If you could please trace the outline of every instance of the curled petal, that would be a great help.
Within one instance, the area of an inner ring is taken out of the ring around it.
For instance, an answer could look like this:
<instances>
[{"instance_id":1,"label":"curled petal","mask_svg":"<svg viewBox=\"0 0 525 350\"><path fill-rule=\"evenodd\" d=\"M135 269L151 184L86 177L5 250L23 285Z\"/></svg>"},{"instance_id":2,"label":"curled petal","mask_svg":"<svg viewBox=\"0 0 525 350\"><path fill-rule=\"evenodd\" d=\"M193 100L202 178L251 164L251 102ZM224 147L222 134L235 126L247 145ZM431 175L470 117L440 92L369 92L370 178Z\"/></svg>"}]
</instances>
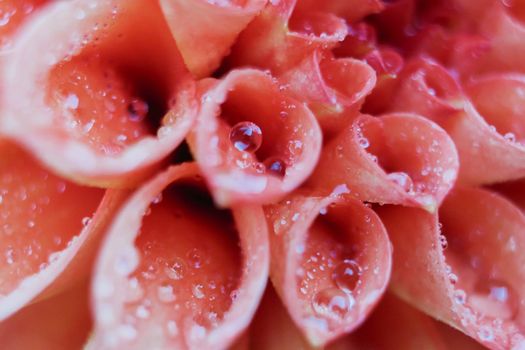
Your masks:
<instances>
[{"instance_id":1,"label":"curled petal","mask_svg":"<svg viewBox=\"0 0 525 350\"><path fill-rule=\"evenodd\" d=\"M373 69L363 61L350 58L328 59L320 61L319 53L315 52L297 66L283 74L279 79L297 99L305 101L316 116L325 134L336 134L356 116L366 96L372 92L376 82L376 75Z\"/></svg>"},{"instance_id":2,"label":"curled petal","mask_svg":"<svg viewBox=\"0 0 525 350\"><path fill-rule=\"evenodd\" d=\"M295 11L297 0L282 0L277 2L271 0L260 15L256 17L239 37L232 51L231 63L235 65L250 65L270 69L273 73L278 75L290 69L316 50L321 49L326 51L336 46L336 44L344 39L348 31L345 20L330 13L316 11L310 12L303 12Z\"/></svg>"},{"instance_id":3,"label":"curled petal","mask_svg":"<svg viewBox=\"0 0 525 350\"><path fill-rule=\"evenodd\" d=\"M385 204L397 204L420 207L432 212L436 209L455 182L459 165L456 151L452 141L445 132L435 124L420 116L408 114L389 114L377 118L364 115L355 120L353 124L325 146L318 165L308 183L311 186L326 193L343 188L348 193L363 201Z\"/></svg>"},{"instance_id":4,"label":"curled petal","mask_svg":"<svg viewBox=\"0 0 525 350\"><path fill-rule=\"evenodd\" d=\"M12 350L37 349L51 349L62 350L82 348L89 334L92 324L90 315L87 283L83 282L78 286L45 300L37 302L28 306L0 324L0 340L2 347ZM56 316L59 311L59 317Z\"/></svg>"},{"instance_id":5,"label":"curled petal","mask_svg":"<svg viewBox=\"0 0 525 350\"><path fill-rule=\"evenodd\" d=\"M441 66L437 63L422 59L411 62L407 69L391 108L397 111L410 111L419 113L435 121L444 128L453 140L458 151L461 163L459 181L470 184L487 184L517 179L525 175L525 146L517 139L523 136L522 124L523 117L518 113L507 113L503 119L497 107L500 102L491 95L490 99L482 100L482 96L487 97L489 86L497 84L500 90L509 92L504 98L516 106L522 102L519 92L523 83L520 78L503 77L477 80L466 88L468 93L472 98L472 102L467 98L454 78ZM483 81L493 81L492 85Z\"/></svg>"},{"instance_id":6,"label":"curled petal","mask_svg":"<svg viewBox=\"0 0 525 350\"><path fill-rule=\"evenodd\" d=\"M293 320L312 346L321 346L351 331L361 324L378 301L386 287L389 279L391 264L391 246L383 226L374 212L355 199L348 198L344 200L335 196L325 197L307 197L296 195L266 209L267 220L274 233L270 233L271 253L271 279Z\"/></svg>"},{"instance_id":7,"label":"curled petal","mask_svg":"<svg viewBox=\"0 0 525 350\"><path fill-rule=\"evenodd\" d=\"M370 95L366 99L363 110L369 113L375 114L384 113L391 100L392 97L396 91L399 74L404 66L404 60L401 55L392 49L384 48L379 48L381 49L374 50L365 55L364 59L375 71L377 76L376 80L376 84Z\"/></svg>"},{"instance_id":8,"label":"curled petal","mask_svg":"<svg viewBox=\"0 0 525 350\"><path fill-rule=\"evenodd\" d=\"M122 201L126 193L118 191L107 191L105 195L103 190L78 186L54 175L40 167L36 161L13 145L0 140L0 238L0 249L2 256L0 267L0 320L4 320L37 298L41 299L55 294L85 277L89 272L93 256L98 246L102 233L115 210Z\"/></svg>"},{"instance_id":9,"label":"curled petal","mask_svg":"<svg viewBox=\"0 0 525 350\"><path fill-rule=\"evenodd\" d=\"M95 331L88 348L116 348L141 349L148 347L159 349L184 348L212 349L229 347L249 324L264 290L268 276L269 250L264 214L258 206L245 206L226 211L215 208L204 187L196 165L191 163L171 167L142 186L131 198L116 217L104 243L97 262L92 289L92 297L95 313Z\"/></svg>"},{"instance_id":10,"label":"curled petal","mask_svg":"<svg viewBox=\"0 0 525 350\"><path fill-rule=\"evenodd\" d=\"M322 143L322 135L316 119L309 109L293 98L276 83L269 75L257 70L246 69L233 71L219 81L207 80L202 83L202 104L196 126L190 135L188 142L194 156L211 188L215 201L221 206L244 202L268 203L277 199L299 186L310 174L318 159Z\"/></svg>"},{"instance_id":11,"label":"curled petal","mask_svg":"<svg viewBox=\"0 0 525 350\"><path fill-rule=\"evenodd\" d=\"M171 30L189 69L196 77L203 77L208 75L218 68L223 57L228 54L238 35L263 8L268 0L229 1L213 1L199 0L195 1L181 0L161 0L161 5Z\"/></svg>"},{"instance_id":12,"label":"curled petal","mask_svg":"<svg viewBox=\"0 0 525 350\"><path fill-rule=\"evenodd\" d=\"M16 50L6 58L0 83L2 90L2 114L0 120L0 132L22 144L50 168L77 182L105 186L125 186L135 184L159 167L159 163L169 155L182 140L192 124L196 109L194 97L194 83L188 73L167 25L164 21L158 4L146 0L127 2L112 0L104 2L77 1L56 2L46 7L25 26L17 38Z\"/></svg>"},{"instance_id":13,"label":"curled petal","mask_svg":"<svg viewBox=\"0 0 525 350\"><path fill-rule=\"evenodd\" d=\"M521 252L525 243L523 232L525 217L520 210L499 195L480 189L457 188L447 197L439 211L439 217L416 209L387 207L377 209L391 237L396 252L392 277L392 289L402 298L418 308L460 330L491 349L519 348L525 344L523 329L523 259Z\"/></svg>"}]
</instances>

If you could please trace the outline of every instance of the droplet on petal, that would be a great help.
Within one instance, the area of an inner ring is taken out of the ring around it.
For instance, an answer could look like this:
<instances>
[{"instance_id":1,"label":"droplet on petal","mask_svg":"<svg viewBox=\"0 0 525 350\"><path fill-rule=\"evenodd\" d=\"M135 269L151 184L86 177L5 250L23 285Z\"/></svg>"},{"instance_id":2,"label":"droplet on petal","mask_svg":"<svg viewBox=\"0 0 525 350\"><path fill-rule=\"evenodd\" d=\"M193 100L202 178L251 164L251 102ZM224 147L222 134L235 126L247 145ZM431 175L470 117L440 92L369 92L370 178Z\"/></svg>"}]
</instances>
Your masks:
<instances>
[{"instance_id":1,"label":"droplet on petal","mask_svg":"<svg viewBox=\"0 0 525 350\"><path fill-rule=\"evenodd\" d=\"M351 293L356 287L359 281L361 272L361 268L358 263L353 260L347 259L340 263L335 267L333 271L332 278L335 284L343 291L347 293Z\"/></svg>"},{"instance_id":2,"label":"droplet on petal","mask_svg":"<svg viewBox=\"0 0 525 350\"><path fill-rule=\"evenodd\" d=\"M244 121L246 122L241 122L232 127L230 134L230 140L233 145L237 150L242 151L249 152L253 152L257 151L260 147L262 143L262 132L258 125L252 122Z\"/></svg>"},{"instance_id":3,"label":"droplet on petal","mask_svg":"<svg viewBox=\"0 0 525 350\"><path fill-rule=\"evenodd\" d=\"M346 293L339 289L333 288L327 288L316 293L312 301L312 307L316 314L323 317L332 319L341 320L345 318L350 310L354 307L355 301L351 295Z\"/></svg>"},{"instance_id":4,"label":"droplet on petal","mask_svg":"<svg viewBox=\"0 0 525 350\"><path fill-rule=\"evenodd\" d=\"M127 109L129 114L129 119L133 121L138 122L142 121L147 115L149 111L149 105L144 101L140 99L132 99L128 105Z\"/></svg>"},{"instance_id":5,"label":"droplet on petal","mask_svg":"<svg viewBox=\"0 0 525 350\"><path fill-rule=\"evenodd\" d=\"M402 188L406 192L412 192L413 190L413 182L409 175L403 172L392 172L387 175L388 179L393 182L395 183Z\"/></svg>"},{"instance_id":6,"label":"droplet on petal","mask_svg":"<svg viewBox=\"0 0 525 350\"><path fill-rule=\"evenodd\" d=\"M286 166L285 162L281 159L276 157L269 157L271 158L266 159L264 163L265 164L267 173L280 177L284 177L286 173Z\"/></svg>"}]
</instances>

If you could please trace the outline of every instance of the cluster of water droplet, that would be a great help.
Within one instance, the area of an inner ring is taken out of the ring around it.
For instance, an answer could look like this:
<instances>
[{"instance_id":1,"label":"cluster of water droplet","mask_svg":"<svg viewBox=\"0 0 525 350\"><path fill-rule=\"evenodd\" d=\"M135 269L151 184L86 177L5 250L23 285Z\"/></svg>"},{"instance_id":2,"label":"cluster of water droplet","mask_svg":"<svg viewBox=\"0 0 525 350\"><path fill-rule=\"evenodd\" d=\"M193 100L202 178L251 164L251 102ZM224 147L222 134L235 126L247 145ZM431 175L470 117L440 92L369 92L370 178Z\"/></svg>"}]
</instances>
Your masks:
<instances>
[{"instance_id":1,"label":"cluster of water droplet","mask_svg":"<svg viewBox=\"0 0 525 350\"><path fill-rule=\"evenodd\" d=\"M332 271L332 280L334 287L325 288L315 293L312 299L312 308L317 315L322 317L339 320L345 318L349 312L355 305L354 291L360 282L361 268L356 261L349 259L345 259L335 266Z\"/></svg>"},{"instance_id":2,"label":"cluster of water droplet","mask_svg":"<svg viewBox=\"0 0 525 350\"><path fill-rule=\"evenodd\" d=\"M230 135L230 140L233 146L237 151L244 152L254 155L257 150L261 147L263 138L262 131L258 125L249 121L244 121L236 124L231 128ZM281 178L285 176L286 172L286 165L285 161L278 157L269 157L262 163L256 161L253 165L255 172L260 174L267 173Z\"/></svg>"}]
</instances>

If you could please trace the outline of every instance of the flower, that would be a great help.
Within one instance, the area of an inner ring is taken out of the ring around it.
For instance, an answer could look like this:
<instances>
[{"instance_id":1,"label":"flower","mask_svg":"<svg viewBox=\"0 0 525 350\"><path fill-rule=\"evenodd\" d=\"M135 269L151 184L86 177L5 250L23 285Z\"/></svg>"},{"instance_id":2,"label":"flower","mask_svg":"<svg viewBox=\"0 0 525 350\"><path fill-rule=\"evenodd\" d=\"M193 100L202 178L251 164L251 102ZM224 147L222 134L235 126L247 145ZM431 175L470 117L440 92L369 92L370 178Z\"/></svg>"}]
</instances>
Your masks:
<instances>
[{"instance_id":1,"label":"flower","mask_svg":"<svg viewBox=\"0 0 525 350\"><path fill-rule=\"evenodd\" d=\"M525 347L523 328L525 223L524 205L525 149L524 5L516 1L483 0L475 3L459 0L418 1L264 0L75 0L64 2L40 0L7 1L0 4L0 341L6 349L51 348L121 349L312 348L462 348L520 349Z\"/></svg>"}]
</instances>

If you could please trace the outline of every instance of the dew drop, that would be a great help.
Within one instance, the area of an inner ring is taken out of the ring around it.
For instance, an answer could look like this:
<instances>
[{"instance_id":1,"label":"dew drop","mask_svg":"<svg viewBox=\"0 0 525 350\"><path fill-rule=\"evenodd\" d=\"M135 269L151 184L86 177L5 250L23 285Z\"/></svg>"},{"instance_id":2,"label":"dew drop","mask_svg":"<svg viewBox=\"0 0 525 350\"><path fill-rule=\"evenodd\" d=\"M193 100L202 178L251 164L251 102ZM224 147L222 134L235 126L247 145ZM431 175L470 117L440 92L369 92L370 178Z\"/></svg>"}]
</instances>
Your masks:
<instances>
[{"instance_id":1,"label":"dew drop","mask_svg":"<svg viewBox=\"0 0 525 350\"><path fill-rule=\"evenodd\" d=\"M139 305L136 310L136 313L135 313L137 317L142 319L146 319L150 316L150 312L145 305Z\"/></svg>"},{"instance_id":2,"label":"dew drop","mask_svg":"<svg viewBox=\"0 0 525 350\"><path fill-rule=\"evenodd\" d=\"M135 276L127 281L127 286L125 296L125 302L130 303L138 302L144 295L144 292L138 280Z\"/></svg>"},{"instance_id":3,"label":"dew drop","mask_svg":"<svg viewBox=\"0 0 525 350\"><path fill-rule=\"evenodd\" d=\"M203 299L205 295L204 294L202 290L203 286L199 284L192 286L192 293L195 298L199 299Z\"/></svg>"},{"instance_id":4,"label":"dew drop","mask_svg":"<svg viewBox=\"0 0 525 350\"><path fill-rule=\"evenodd\" d=\"M171 320L168 320L166 324L166 328L168 335L172 337L176 337L177 336L179 332L178 327L175 321Z\"/></svg>"},{"instance_id":5,"label":"dew drop","mask_svg":"<svg viewBox=\"0 0 525 350\"><path fill-rule=\"evenodd\" d=\"M89 217L85 217L83 218L82 218L81 222L84 227L88 226L92 219Z\"/></svg>"},{"instance_id":6,"label":"dew drop","mask_svg":"<svg viewBox=\"0 0 525 350\"><path fill-rule=\"evenodd\" d=\"M332 278L335 284L343 291L347 293L351 293L356 287L359 281L361 272L361 268L358 263L353 260L347 259L337 265L334 269L332 274Z\"/></svg>"},{"instance_id":7,"label":"dew drop","mask_svg":"<svg viewBox=\"0 0 525 350\"><path fill-rule=\"evenodd\" d=\"M482 326L477 333L477 334L482 341L491 341L495 338L494 337L492 330L491 331L490 327Z\"/></svg>"},{"instance_id":8,"label":"dew drop","mask_svg":"<svg viewBox=\"0 0 525 350\"><path fill-rule=\"evenodd\" d=\"M510 132L509 132L504 135L505 140L509 141L510 142L516 142L516 137L514 133Z\"/></svg>"},{"instance_id":9,"label":"dew drop","mask_svg":"<svg viewBox=\"0 0 525 350\"><path fill-rule=\"evenodd\" d=\"M127 107L128 112L129 114L129 118L131 121L138 122L142 121L147 115L149 111L149 105L144 101L140 99L135 98L130 101Z\"/></svg>"},{"instance_id":10,"label":"dew drop","mask_svg":"<svg viewBox=\"0 0 525 350\"><path fill-rule=\"evenodd\" d=\"M163 197L162 193L159 193L152 201L153 204L159 204L161 201L162 203Z\"/></svg>"},{"instance_id":11,"label":"dew drop","mask_svg":"<svg viewBox=\"0 0 525 350\"><path fill-rule=\"evenodd\" d=\"M461 289L456 289L454 292L454 300L457 304L461 305L465 304L466 300L467 300L467 296L465 291Z\"/></svg>"},{"instance_id":12,"label":"dew drop","mask_svg":"<svg viewBox=\"0 0 525 350\"><path fill-rule=\"evenodd\" d=\"M266 168L266 171L271 174L280 177L284 177L286 173L286 166L285 162L281 159L277 157L270 157L264 161L264 164Z\"/></svg>"},{"instance_id":13,"label":"dew drop","mask_svg":"<svg viewBox=\"0 0 525 350\"><path fill-rule=\"evenodd\" d=\"M262 132L260 128L255 123L246 121L245 122L241 122L232 127L230 134L230 140L233 145L236 149L240 151L253 152L257 151L260 147L262 143Z\"/></svg>"},{"instance_id":14,"label":"dew drop","mask_svg":"<svg viewBox=\"0 0 525 350\"><path fill-rule=\"evenodd\" d=\"M447 249L448 245L448 242L446 236L442 235L439 236L440 243L442 247L443 250Z\"/></svg>"},{"instance_id":15,"label":"dew drop","mask_svg":"<svg viewBox=\"0 0 525 350\"><path fill-rule=\"evenodd\" d=\"M76 110L79 106L79 100L78 95L70 93L66 98L64 102L64 107L67 109Z\"/></svg>"},{"instance_id":16,"label":"dew drop","mask_svg":"<svg viewBox=\"0 0 525 350\"><path fill-rule=\"evenodd\" d=\"M364 149L366 149L370 146L370 142L369 141L366 137L362 136L361 135L358 139L359 146Z\"/></svg>"},{"instance_id":17,"label":"dew drop","mask_svg":"<svg viewBox=\"0 0 525 350\"><path fill-rule=\"evenodd\" d=\"M123 324L118 327L117 332L119 336L123 339L128 340L132 340L136 338L138 333L134 326L129 324Z\"/></svg>"},{"instance_id":18,"label":"dew drop","mask_svg":"<svg viewBox=\"0 0 525 350\"><path fill-rule=\"evenodd\" d=\"M138 253L137 253L136 249L132 248L133 247L128 247L117 256L114 263L114 267L115 271L122 276L126 276L133 272L138 265L139 261Z\"/></svg>"},{"instance_id":19,"label":"dew drop","mask_svg":"<svg viewBox=\"0 0 525 350\"><path fill-rule=\"evenodd\" d=\"M323 317L332 319L341 320L345 318L350 310L354 307L355 301L352 296L336 288L328 288L317 292L312 300L312 307L316 314Z\"/></svg>"},{"instance_id":20,"label":"dew drop","mask_svg":"<svg viewBox=\"0 0 525 350\"><path fill-rule=\"evenodd\" d=\"M157 295L159 300L164 303L170 303L176 300L176 297L173 291L173 286L172 286L168 284L163 284L158 287L157 291Z\"/></svg>"},{"instance_id":21,"label":"dew drop","mask_svg":"<svg viewBox=\"0 0 525 350\"><path fill-rule=\"evenodd\" d=\"M169 279L176 280L181 280L184 276L184 265L183 261L177 258L173 261L167 266L166 266L164 270Z\"/></svg>"},{"instance_id":22,"label":"dew drop","mask_svg":"<svg viewBox=\"0 0 525 350\"><path fill-rule=\"evenodd\" d=\"M188 260L188 261L193 268L198 269L202 267L202 258L200 253L198 249L193 249L187 254Z\"/></svg>"},{"instance_id":23,"label":"dew drop","mask_svg":"<svg viewBox=\"0 0 525 350\"><path fill-rule=\"evenodd\" d=\"M403 172L392 172L387 175L388 179L396 184L402 188L406 192L412 192L413 190L413 182L411 178L407 173Z\"/></svg>"}]
</instances>

